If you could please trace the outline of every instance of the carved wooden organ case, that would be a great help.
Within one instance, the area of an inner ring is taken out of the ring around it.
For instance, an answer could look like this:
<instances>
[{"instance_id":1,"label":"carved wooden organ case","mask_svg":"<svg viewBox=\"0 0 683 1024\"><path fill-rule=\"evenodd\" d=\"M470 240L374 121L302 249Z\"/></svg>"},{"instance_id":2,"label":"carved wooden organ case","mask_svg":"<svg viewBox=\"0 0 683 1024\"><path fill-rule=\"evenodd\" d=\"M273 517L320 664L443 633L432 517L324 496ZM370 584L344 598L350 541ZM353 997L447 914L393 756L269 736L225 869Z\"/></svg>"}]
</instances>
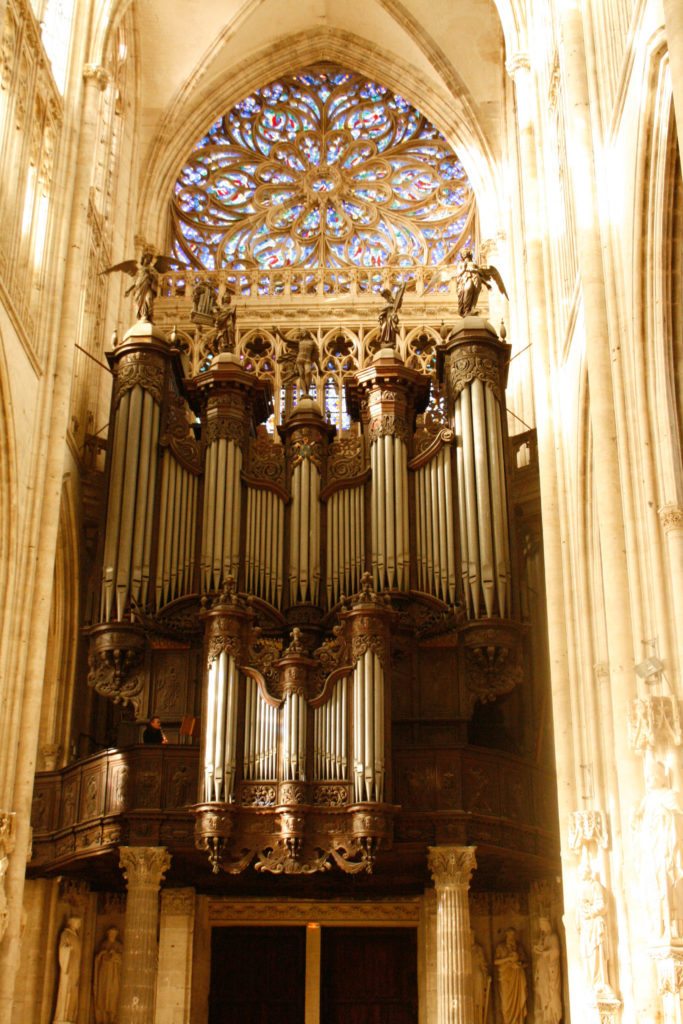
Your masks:
<instances>
[{"instance_id":1,"label":"carved wooden organ case","mask_svg":"<svg viewBox=\"0 0 683 1024\"><path fill-rule=\"evenodd\" d=\"M489 700L517 685L522 675L520 628L515 612L506 475L505 384L509 349L486 320L472 316L458 322L439 349L438 370L447 387L450 429L416 430L416 418L428 404L431 378L406 366L394 349L383 349L347 380L347 403L361 430L338 437L313 399L302 397L274 438L263 427L270 410L269 387L233 353L221 353L195 378L184 377L179 350L155 325L140 320L109 356L114 375L105 527L102 533L98 623L90 630L89 683L100 693L141 711L141 666L147 648L165 636L181 637L202 651L201 746L195 832L197 846L207 852L214 871L239 872L252 862L258 870L304 874L337 865L347 872L371 870L377 851L391 844L393 819L391 758L392 644L401 636L403 652L431 631L457 649L462 718L468 719L477 700Z\"/></svg>"}]
</instances>

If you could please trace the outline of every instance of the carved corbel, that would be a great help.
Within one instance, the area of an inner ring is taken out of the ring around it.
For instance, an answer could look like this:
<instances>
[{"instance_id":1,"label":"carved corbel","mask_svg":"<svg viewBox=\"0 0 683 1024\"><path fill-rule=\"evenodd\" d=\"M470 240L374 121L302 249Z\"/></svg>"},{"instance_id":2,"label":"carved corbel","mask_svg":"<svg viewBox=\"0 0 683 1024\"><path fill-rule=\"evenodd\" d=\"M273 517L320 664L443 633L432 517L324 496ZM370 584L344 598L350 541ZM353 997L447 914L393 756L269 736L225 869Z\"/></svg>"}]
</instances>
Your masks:
<instances>
[{"instance_id":1,"label":"carved corbel","mask_svg":"<svg viewBox=\"0 0 683 1024\"><path fill-rule=\"evenodd\" d=\"M521 641L522 626L510 621L488 621L482 622L472 621L461 626L458 632L464 648L466 670L465 674L467 713L471 713L477 702L487 703L512 690L522 682L524 673L522 660Z\"/></svg>"},{"instance_id":2,"label":"carved corbel","mask_svg":"<svg viewBox=\"0 0 683 1024\"><path fill-rule=\"evenodd\" d=\"M95 627L90 631L89 669L87 683L99 694L123 705L132 704L136 715L140 715L144 680L141 669L145 650L145 640L143 631L134 625L124 622L114 622Z\"/></svg>"},{"instance_id":3,"label":"carved corbel","mask_svg":"<svg viewBox=\"0 0 683 1024\"><path fill-rule=\"evenodd\" d=\"M340 615L343 624L347 647L351 663L355 665L367 650L371 650L377 655L386 676L390 666L390 640L391 630L397 619L397 613L393 611L388 596L377 592L373 588L371 574L366 572L361 579L361 591L353 601Z\"/></svg>"}]
</instances>

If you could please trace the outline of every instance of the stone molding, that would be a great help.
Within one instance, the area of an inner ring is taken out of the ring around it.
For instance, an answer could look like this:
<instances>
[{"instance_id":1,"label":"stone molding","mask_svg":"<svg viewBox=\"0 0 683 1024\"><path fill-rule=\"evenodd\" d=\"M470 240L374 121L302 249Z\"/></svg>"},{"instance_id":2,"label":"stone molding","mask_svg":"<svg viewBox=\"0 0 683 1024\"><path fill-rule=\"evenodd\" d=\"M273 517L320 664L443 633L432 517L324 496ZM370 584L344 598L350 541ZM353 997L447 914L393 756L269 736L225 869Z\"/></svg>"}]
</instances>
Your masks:
<instances>
[{"instance_id":1,"label":"stone molding","mask_svg":"<svg viewBox=\"0 0 683 1024\"><path fill-rule=\"evenodd\" d=\"M5 888L5 880L9 864L9 856L15 847L15 833L14 820L15 816L13 812L0 811L0 942L3 938L9 922L9 912Z\"/></svg>"},{"instance_id":2,"label":"stone molding","mask_svg":"<svg viewBox=\"0 0 683 1024\"><path fill-rule=\"evenodd\" d=\"M182 887L184 888L168 889L164 890L161 895L161 913L169 915L188 916L193 914L195 906L195 899L196 893L194 887Z\"/></svg>"},{"instance_id":3,"label":"stone molding","mask_svg":"<svg viewBox=\"0 0 683 1024\"><path fill-rule=\"evenodd\" d=\"M354 902L338 900L324 901L308 900L286 901L264 900L237 900L224 897L208 897L208 920L211 925L250 924L260 924L276 922L283 924L296 924L314 921L327 926L336 926L354 924L366 926L418 925L420 920L421 897L393 901L373 900Z\"/></svg>"},{"instance_id":4,"label":"stone molding","mask_svg":"<svg viewBox=\"0 0 683 1024\"><path fill-rule=\"evenodd\" d=\"M468 889L472 873L477 867L475 855L476 846L436 846L428 848L428 866L437 888L459 887Z\"/></svg>"}]
</instances>

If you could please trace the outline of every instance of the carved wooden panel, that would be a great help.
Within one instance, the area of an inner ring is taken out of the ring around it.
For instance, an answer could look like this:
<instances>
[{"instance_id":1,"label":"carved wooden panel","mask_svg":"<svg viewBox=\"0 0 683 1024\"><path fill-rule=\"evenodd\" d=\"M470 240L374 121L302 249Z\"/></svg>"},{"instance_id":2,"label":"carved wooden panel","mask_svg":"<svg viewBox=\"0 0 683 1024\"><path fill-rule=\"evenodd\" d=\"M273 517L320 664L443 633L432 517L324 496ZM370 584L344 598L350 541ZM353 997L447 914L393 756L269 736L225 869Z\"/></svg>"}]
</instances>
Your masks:
<instances>
[{"instance_id":1,"label":"carved wooden panel","mask_svg":"<svg viewBox=\"0 0 683 1024\"><path fill-rule=\"evenodd\" d=\"M419 693L420 705L419 716L423 718L459 718L459 693L457 663L457 655L454 648L432 647L420 648L419 657Z\"/></svg>"},{"instance_id":2,"label":"carved wooden panel","mask_svg":"<svg viewBox=\"0 0 683 1024\"><path fill-rule=\"evenodd\" d=\"M78 816L80 777L77 773L64 780L61 799L61 810L59 823L59 827L67 827L75 823Z\"/></svg>"},{"instance_id":3,"label":"carved wooden panel","mask_svg":"<svg viewBox=\"0 0 683 1024\"><path fill-rule=\"evenodd\" d=\"M154 650L152 657L150 706L151 713L159 716L162 720L178 718L187 712L187 694L191 651L175 650Z\"/></svg>"},{"instance_id":4,"label":"carved wooden panel","mask_svg":"<svg viewBox=\"0 0 683 1024\"><path fill-rule=\"evenodd\" d=\"M431 809L435 806L436 788L436 772L433 754L411 755L406 753L396 758L395 767L395 777L396 799L399 804L407 809Z\"/></svg>"},{"instance_id":5,"label":"carved wooden panel","mask_svg":"<svg viewBox=\"0 0 683 1024\"><path fill-rule=\"evenodd\" d=\"M462 808L462 768L460 756L447 751L437 753L436 776L436 791L437 801L436 805L439 810L449 810Z\"/></svg>"},{"instance_id":6,"label":"carved wooden panel","mask_svg":"<svg viewBox=\"0 0 683 1024\"><path fill-rule=\"evenodd\" d=\"M104 803L106 779L106 765L101 764L83 772L81 783L80 806L79 817L83 820L92 819L104 813Z\"/></svg>"},{"instance_id":7,"label":"carved wooden panel","mask_svg":"<svg viewBox=\"0 0 683 1024\"><path fill-rule=\"evenodd\" d=\"M463 793L463 808L468 811L483 815L500 816L500 795L499 791L500 773L500 768L495 764L477 760L464 756L462 781Z\"/></svg>"}]
</instances>

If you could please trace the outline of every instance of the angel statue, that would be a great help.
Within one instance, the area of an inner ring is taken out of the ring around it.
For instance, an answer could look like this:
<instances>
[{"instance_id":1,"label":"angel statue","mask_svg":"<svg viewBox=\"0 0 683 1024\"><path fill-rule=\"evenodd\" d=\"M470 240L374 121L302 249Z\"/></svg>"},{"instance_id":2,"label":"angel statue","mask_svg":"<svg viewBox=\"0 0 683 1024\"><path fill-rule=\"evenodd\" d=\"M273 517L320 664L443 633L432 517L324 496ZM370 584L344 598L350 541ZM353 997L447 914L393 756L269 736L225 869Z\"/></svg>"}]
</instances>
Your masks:
<instances>
[{"instance_id":1,"label":"angel statue","mask_svg":"<svg viewBox=\"0 0 683 1024\"><path fill-rule=\"evenodd\" d=\"M395 348L399 323L398 314L402 304L406 286L404 281L395 294L388 288L382 289L380 293L386 302L377 319L380 325L379 348Z\"/></svg>"},{"instance_id":2,"label":"angel statue","mask_svg":"<svg viewBox=\"0 0 683 1024\"><path fill-rule=\"evenodd\" d=\"M482 286L490 290L489 280L493 280L502 294L508 298L504 284L498 271L494 266L482 267L475 262L472 249L464 249L462 255L460 263L456 265L455 272L459 314L464 317L471 313L475 310Z\"/></svg>"},{"instance_id":3,"label":"angel statue","mask_svg":"<svg viewBox=\"0 0 683 1024\"><path fill-rule=\"evenodd\" d=\"M178 268L178 262L162 255L156 255L148 249L143 252L139 262L134 259L129 259L105 269L102 273L107 274L120 271L134 278L133 283L124 291L126 296L133 292L136 306L136 319L151 322L152 318L154 301L158 293L159 275Z\"/></svg>"},{"instance_id":4,"label":"angel statue","mask_svg":"<svg viewBox=\"0 0 683 1024\"><path fill-rule=\"evenodd\" d=\"M213 316L214 327L209 336L209 344L212 351L219 353L233 352L235 347L236 331L236 320L237 308L231 305L231 292L227 287L218 306L214 307Z\"/></svg>"},{"instance_id":5,"label":"angel statue","mask_svg":"<svg viewBox=\"0 0 683 1024\"><path fill-rule=\"evenodd\" d=\"M273 326L273 333L282 340L290 351L286 351L278 360L283 369L282 373L283 383L287 384L296 378L302 392L309 396L313 377L312 369L313 365L319 371L319 352L317 343L311 333L305 330L296 332L291 337L285 337L277 326Z\"/></svg>"}]
</instances>

